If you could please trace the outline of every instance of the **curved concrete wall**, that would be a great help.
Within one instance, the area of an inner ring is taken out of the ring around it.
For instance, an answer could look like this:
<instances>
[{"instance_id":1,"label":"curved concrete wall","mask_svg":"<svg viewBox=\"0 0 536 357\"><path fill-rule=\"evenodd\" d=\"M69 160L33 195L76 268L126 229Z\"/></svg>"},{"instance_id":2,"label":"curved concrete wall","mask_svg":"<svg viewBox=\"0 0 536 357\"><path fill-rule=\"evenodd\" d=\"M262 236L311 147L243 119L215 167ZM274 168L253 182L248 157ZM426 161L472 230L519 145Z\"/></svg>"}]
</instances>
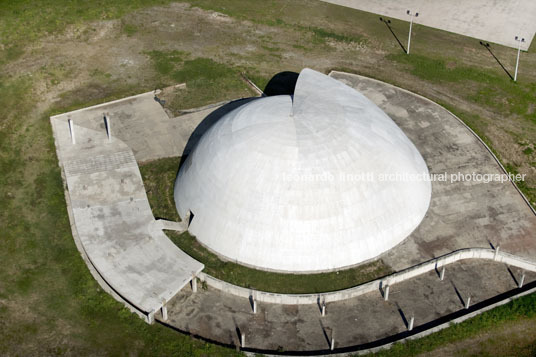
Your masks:
<instances>
[{"instance_id":1,"label":"curved concrete wall","mask_svg":"<svg viewBox=\"0 0 536 357\"><path fill-rule=\"evenodd\" d=\"M331 292L315 294L285 294L273 293L250 289L241 287L222 281L204 273L198 274L199 279L206 282L211 287L236 296L244 298L248 298L252 297L259 302L290 305L297 304L315 304L320 301L331 302L340 301L356 297L370 292L377 291L381 288L387 285L392 285L401 282L461 260L468 259L484 259L497 261L529 271L536 272L536 263L513 255L495 250L482 248L466 248L415 266L405 270L377 280L347 289Z\"/></svg>"}]
</instances>

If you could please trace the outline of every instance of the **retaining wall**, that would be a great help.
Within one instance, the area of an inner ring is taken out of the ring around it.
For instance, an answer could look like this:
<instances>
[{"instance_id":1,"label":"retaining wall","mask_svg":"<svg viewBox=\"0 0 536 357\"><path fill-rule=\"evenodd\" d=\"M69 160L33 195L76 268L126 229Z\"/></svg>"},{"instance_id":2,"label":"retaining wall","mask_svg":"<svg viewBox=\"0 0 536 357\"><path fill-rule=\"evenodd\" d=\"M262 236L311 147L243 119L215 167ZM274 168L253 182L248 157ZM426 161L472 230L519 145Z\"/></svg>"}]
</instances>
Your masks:
<instances>
[{"instance_id":1,"label":"retaining wall","mask_svg":"<svg viewBox=\"0 0 536 357\"><path fill-rule=\"evenodd\" d=\"M321 302L333 302L340 301L356 297L371 292L379 290L387 285L392 285L415 277L461 260L470 259L484 259L497 261L529 271L536 272L536 263L516 256L508 253L500 252L500 249L495 250L482 248L469 248L459 250L388 276L354 287L342 290L332 292L309 294L284 294L267 292L240 287L215 278L207 274L202 272L198 274L198 278L212 288L217 289L229 294L248 299L252 298L259 302L289 305L315 304Z\"/></svg>"}]
</instances>

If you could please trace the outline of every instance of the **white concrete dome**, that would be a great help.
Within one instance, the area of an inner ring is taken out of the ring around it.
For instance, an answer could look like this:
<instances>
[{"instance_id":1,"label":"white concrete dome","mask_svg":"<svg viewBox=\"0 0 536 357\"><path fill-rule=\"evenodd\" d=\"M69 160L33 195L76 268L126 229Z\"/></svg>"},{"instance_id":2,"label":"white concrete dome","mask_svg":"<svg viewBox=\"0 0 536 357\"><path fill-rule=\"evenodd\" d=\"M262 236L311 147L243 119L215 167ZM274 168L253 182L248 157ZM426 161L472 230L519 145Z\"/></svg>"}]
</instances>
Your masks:
<instances>
[{"instance_id":1,"label":"white concrete dome","mask_svg":"<svg viewBox=\"0 0 536 357\"><path fill-rule=\"evenodd\" d=\"M189 230L203 245L224 258L261 269L294 272L326 271L353 265L376 257L404 240L420 223L428 208L431 195L431 182L424 180L394 180L384 175L428 175L428 169L419 152L398 126L380 109L360 93L336 80L310 69L304 69L299 76L293 96L275 96L256 99L226 114L206 131L180 169L175 184L175 200L180 217L185 217L190 211L194 214Z\"/></svg>"}]
</instances>

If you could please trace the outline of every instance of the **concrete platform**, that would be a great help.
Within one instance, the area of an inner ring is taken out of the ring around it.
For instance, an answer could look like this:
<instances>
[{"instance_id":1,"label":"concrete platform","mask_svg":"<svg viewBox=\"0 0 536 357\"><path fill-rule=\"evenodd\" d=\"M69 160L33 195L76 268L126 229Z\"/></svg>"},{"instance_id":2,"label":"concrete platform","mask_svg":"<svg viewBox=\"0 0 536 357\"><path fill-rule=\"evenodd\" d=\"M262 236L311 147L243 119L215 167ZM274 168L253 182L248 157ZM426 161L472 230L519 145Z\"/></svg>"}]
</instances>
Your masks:
<instances>
[{"instance_id":1,"label":"concrete platform","mask_svg":"<svg viewBox=\"0 0 536 357\"><path fill-rule=\"evenodd\" d=\"M124 142L133 153L138 162L143 162L165 157L181 156L186 145L192 133L201 121L219 107L212 107L197 111L175 118L170 118L159 103L155 99L155 93L150 92L67 113L61 115L62 119L71 118L77 126L94 130L101 133L105 132L104 116L105 112L110 120L113 136Z\"/></svg>"},{"instance_id":2,"label":"concrete platform","mask_svg":"<svg viewBox=\"0 0 536 357\"><path fill-rule=\"evenodd\" d=\"M469 1L459 0L327 0L322 1L394 18L410 22L410 18L405 11L420 12L414 22L431 27L499 44L517 49L518 43L515 39L516 36L525 38L525 43L522 44L521 49L526 51L530 46L536 31L536 2L529 0L473 0Z\"/></svg>"},{"instance_id":3,"label":"concrete platform","mask_svg":"<svg viewBox=\"0 0 536 357\"><path fill-rule=\"evenodd\" d=\"M100 115L93 116L87 113L101 112L93 107L87 111L79 111L72 115L68 113L51 118L60 165L64 172L73 220L73 234L79 238L84 253L90 261L91 265L114 292L120 295L129 306L147 315L159 309L192 279L204 266L177 248L162 231L165 223L155 221L146 194L134 154L124 142L117 138L108 141L105 129L95 130L86 127L100 127L103 121ZM67 120L69 116L73 119L76 144L72 144ZM124 105L131 107L136 105L136 100L128 100L123 103L116 104L116 108ZM150 156L150 151L138 151L144 157ZM147 103L142 100L140 113ZM158 148L154 152L165 153ZM77 125L79 121L86 126Z\"/></svg>"},{"instance_id":4,"label":"concrete platform","mask_svg":"<svg viewBox=\"0 0 536 357\"><path fill-rule=\"evenodd\" d=\"M444 281L440 280L438 274L434 271L395 285L390 288L389 300L385 301L380 291L370 293L352 299L326 304L326 316L322 317L320 308L317 304L307 305L286 305L259 303L255 315L248 299L234 297L213 289L199 289L196 294L185 288L169 303L167 323L185 332L225 344L239 346L239 333L246 333L246 348L277 351L328 351L331 339L334 335L336 348L353 347L369 348L377 344L386 343L397 337L403 337L407 331L410 318L414 317L414 330L420 330L445 316L465 309L466 298L471 297L470 304L474 306L503 292L516 289L521 273L516 269L510 269L504 264L478 260L467 260L447 266ZM536 273L526 273L525 283L530 283L536 279Z\"/></svg>"},{"instance_id":5,"label":"concrete platform","mask_svg":"<svg viewBox=\"0 0 536 357\"><path fill-rule=\"evenodd\" d=\"M433 181L432 186L432 198L428 212L418 228L403 242L383 255L382 259L397 272L420 263L462 248L488 248L499 245L503 251L530 259L536 259L536 216L511 182L445 182ZM389 115L413 142L425 160L431 175L445 173L449 175L458 173L503 174L502 169L491 154L475 135L462 123L442 107L431 101L385 83L360 76L333 71L330 75L363 93Z\"/></svg>"}]
</instances>

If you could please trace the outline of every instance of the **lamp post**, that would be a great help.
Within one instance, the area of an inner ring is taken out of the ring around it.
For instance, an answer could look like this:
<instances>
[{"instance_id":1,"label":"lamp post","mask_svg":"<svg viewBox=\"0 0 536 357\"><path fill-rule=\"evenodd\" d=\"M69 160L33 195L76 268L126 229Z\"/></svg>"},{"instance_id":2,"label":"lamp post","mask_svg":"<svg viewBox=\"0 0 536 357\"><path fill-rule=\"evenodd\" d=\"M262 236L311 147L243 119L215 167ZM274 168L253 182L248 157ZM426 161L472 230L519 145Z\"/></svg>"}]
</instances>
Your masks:
<instances>
[{"instance_id":1,"label":"lamp post","mask_svg":"<svg viewBox=\"0 0 536 357\"><path fill-rule=\"evenodd\" d=\"M407 15L409 15L411 17L410 22L409 32L407 49L407 53L409 56L410 50L411 37L412 29L412 25L414 17L418 17L419 13L417 12L413 13L409 10L407 10Z\"/></svg>"},{"instance_id":2,"label":"lamp post","mask_svg":"<svg viewBox=\"0 0 536 357\"><path fill-rule=\"evenodd\" d=\"M517 79L518 68L519 64L520 52L521 43L524 43L526 39L515 36L515 40L518 41L518 48L516 65L514 77L514 81L518 80Z\"/></svg>"}]
</instances>

